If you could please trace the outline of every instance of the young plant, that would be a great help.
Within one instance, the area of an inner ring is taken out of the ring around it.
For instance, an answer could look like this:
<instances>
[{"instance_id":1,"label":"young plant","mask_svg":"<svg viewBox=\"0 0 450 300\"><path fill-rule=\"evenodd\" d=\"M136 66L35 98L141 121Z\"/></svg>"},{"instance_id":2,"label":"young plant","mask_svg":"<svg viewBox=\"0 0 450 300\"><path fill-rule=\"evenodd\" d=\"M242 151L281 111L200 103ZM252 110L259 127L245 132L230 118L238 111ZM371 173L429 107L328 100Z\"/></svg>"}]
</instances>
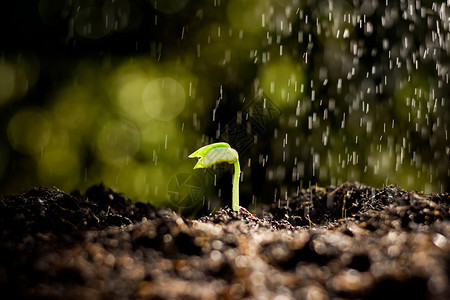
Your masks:
<instances>
[{"instance_id":1,"label":"young plant","mask_svg":"<svg viewBox=\"0 0 450 300\"><path fill-rule=\"evenodd\" d=\"M192 158L198 157L199 159L193 169L204 168L208 168L215 164L219 163L226 162L230 164L234 164L233 191L232 189L232 209L235 211L239 211L239 189L240 167L239 163L238 154L236 150L230 147L230 145L222 142L223 143L216 143L204 146L200 148L187 157Z\"/></svg>"}]
</instances>

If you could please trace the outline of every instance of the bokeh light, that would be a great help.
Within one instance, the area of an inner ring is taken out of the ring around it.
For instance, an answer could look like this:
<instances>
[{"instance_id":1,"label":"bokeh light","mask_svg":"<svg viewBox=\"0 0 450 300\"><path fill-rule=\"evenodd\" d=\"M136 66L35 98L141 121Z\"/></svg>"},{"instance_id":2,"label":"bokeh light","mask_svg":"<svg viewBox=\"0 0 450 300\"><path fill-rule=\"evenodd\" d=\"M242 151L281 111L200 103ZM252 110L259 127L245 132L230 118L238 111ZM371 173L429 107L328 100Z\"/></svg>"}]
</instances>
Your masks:
<instances>
[{"instance_id":1,"label":"bokeh light","mask_svg":"<svg viewBox=\"0 0 450 300\"><path fill-rule=\"evenodd\" d=\"M44 148L49 142L51 135L51 122L44 111L35 107L30 107L19 111L13 115L8 124L7 130L9 142L14 149L24 154L36 154L42 152Z\"/></svg>"},{"instance_id":2,"label":"bokeh light","mask_svg":"<svg viewBox=\"0 0 450 300\"><path fill-rule=\"evenodd\" d=\"M89 130L92 124L95 120L95 116L97 111L97 106L93 104L90 98L91 96L86 90L81 87L68 86L60 89L53 99L53 103L51 109L53 119L58 126L74 132L74 138L77 134L81 134L87 130Z\"/></svg>"},{"instance_id":3,"label":"bokeh light","mask_svg":"<svg viewBox=\"0 0 450 300\"><path fill-rule=\"evenodd\" d=\"M31 53L20 53L20 54L8 56L8 59L3 58L0 62L0 105L2 105L13 100L19 100L23 97L26 96L29 90L34 87L39 77L40 67L35 55Z\"/></svg>"},{"instance_id":4,"label":"bokeh light","mask_svg":"<svg viewBox=\"0 0 450 300\"><path fill-rule=\"evenodd\" d=\"M94 40L103 38L118 30L126 29L129 24L130 18L130 3L126 0L119 0L115 1L95 2L89 1L75 1L76 7L73 18L73 29L78 36L88 39L94 39ZM52 8L42 5L41 8L41 14L44 18L49 16L45 13Z\"/></svg>"},{"instance_id":5,"label":"bokeh light","mask_svg":"<svg viewBox=\"0 0 450 300\"><path fill-rule=\"evenodd\" d=\"M16 80L15 81L16 74L15 70L11 65L4 63L0 63L0 105L9 100L13 96L15 88Z\"/></svg>"},{"instance_id":6,"label":"bokeh light","mask_svg":"<svg viewBox=\"0 0 450 300\"><path fill-rule=\"evenodd\" d=\"M183 86L174 79L167 77L163 78L160 78L150 81L145 88L142 95L142 101L143 101L145 110L150 117L157 120L168 121L174 118L184 109L185 103L185 92Z\"/></svg>"},{"instance_id":7,"label":"bokeh light","mask_svg":"<svg viewBox=\"0 0 450 300\"><path fill-rule=\"evenodd\" d=\"M111 120L103 125L98 135L97 140L98 153L101 159L108 163L119 165L127 164L130 158L131 158L138 152L140 143L140 133L136 126L130 122L125 120Z\"/></svg>"},{"instance_id":8,"label":"bokeh light","mask_svg":"<svg viewBox=\"0 0 450 300\"><path fill-rule=\"evenodd\" d=\"M72 148L53 148L45 151L43 153L38 159L38 174L43 184L50 185L55 185L66 190L73 190L79 182L81 164L78 153Z\"/></svg>"},{"instance_id":9,"label":"bokeh light","mask_svg":"<svg viewBox=\"0 0 450 300\"><path fill-rule=\"evenodd\" d=\"M143 93L149 81L142 73L141 75L135 74L130 74L122 77L122 79L118 87L117 98L118 106L121 112L127 117L139 123L145 123L149 121L149 117L145 110L143 98Z\"/></svg>"},{"instance_id":10,"label":"bokeh light","mask_svg":"<svg viewBox=\"0 0 450 300\"><path fill-rule=\"evenodd\" d=\"M295 62L289 59L281 59L276 61L271 61L265 65L260 70L261 86L265 93L274 101L279 105L284 106L293 106L297 105L297 102L301 97L305 90L305 76L303 72L301 62Z\"/></svg>"},{"instance_id":11,"label":"bokeh light","mask_svg":"<svg viewBox=\"0 0 450 300\"><path fill-rule=\"evenodd\" d=\"M266 0L258 1L260 0L250 0L246 1L230 0L227 6L227 16L230 22L235 28L239 30L243 30L249 33L255 33L264 32L265 28L265 20L269 20L273 11L270 1Z\"/></svg>"}]
</instances>

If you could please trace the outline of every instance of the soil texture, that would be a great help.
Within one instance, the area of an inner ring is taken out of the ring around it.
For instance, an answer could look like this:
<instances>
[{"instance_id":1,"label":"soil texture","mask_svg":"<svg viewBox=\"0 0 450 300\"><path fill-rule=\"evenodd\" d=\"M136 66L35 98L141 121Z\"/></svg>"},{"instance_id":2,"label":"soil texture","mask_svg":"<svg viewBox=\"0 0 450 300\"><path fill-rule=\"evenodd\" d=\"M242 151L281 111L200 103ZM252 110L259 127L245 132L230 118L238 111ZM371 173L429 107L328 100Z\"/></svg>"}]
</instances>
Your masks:
<instances>
[{"instance_id":1,"label":"soil texture","mask_svg":"<svg viewBox=\"0 0 450 300\"><path fill-rule=\"evenodd\" d=\"M186 219L167 209L158 209L148 204L134 203L122 195L100 185L91 187L84 195L77 192L70 194L44 187L33 188L25 194L6 196L0 199L0 299L282 299L450 299L450 205L448 193L425 195L391 186L379 189L354 183L347 183L337 187L302 189L299 194L285 201L280 201L255 215L242 207L237 213L227 207L197 220Z\"/></svg>"}]
</instances>

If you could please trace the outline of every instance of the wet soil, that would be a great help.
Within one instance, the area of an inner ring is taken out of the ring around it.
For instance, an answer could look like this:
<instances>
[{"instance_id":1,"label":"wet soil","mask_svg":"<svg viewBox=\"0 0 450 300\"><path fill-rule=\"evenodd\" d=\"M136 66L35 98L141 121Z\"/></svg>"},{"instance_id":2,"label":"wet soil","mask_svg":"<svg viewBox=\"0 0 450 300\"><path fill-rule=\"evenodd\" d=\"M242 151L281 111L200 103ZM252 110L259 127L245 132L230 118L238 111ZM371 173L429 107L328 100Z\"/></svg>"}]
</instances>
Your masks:
<instances>
[{"instance_id":1,"label":"wet soil","mask_svg":"<svg viewBox=\"0 0 450 300\"><path fill-rule=\"evenodd\" d=\"M92 186L84 195L77 192L70 194L43 187L35 188L24 194L3 197L0 201L0 299L242 299L334 299L353 298L376 299L450 299L450 202L448 193L424 195L390 186L381 189L350 183L337 187L305 189L287 201L281 201L255 215L244 208L237 212L224 208L198 220L186 219L169 210L157 209L147 204L133 203L122 195L102 186Z\"/></svg>"}]
</instances>

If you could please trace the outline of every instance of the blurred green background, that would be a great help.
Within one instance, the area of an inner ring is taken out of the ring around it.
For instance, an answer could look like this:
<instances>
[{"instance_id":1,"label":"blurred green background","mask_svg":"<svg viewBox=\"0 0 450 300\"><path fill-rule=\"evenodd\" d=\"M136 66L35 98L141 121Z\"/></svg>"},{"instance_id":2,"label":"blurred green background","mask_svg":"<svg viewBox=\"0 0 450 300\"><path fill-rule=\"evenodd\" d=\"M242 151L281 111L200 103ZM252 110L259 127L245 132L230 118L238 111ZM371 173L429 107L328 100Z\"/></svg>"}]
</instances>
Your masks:
<instances>
[{"instance_id":1,"label":"blurred green background","mask_svg":"<svg viewBox=\"0 0 450 300\"><path fill-rule=\"evenodd\" d=\"M36 185L54 186L68 192L102 182L130 198L158 205L193 209L207 202L209 210L230 202L232 168L226 165L210 170L191 170L196 161L186 159L191 152L210 142L227 141L239 151L242 168L241 205L271 203L312 185L326 186L356 181L377 187L389 184L425 192L446 192L450 191L449 168L450 145L448 133L450 122L448 70L450 65L449 3L425 1L330 0L326 1L274 0L212 0L204 1L182 0L48 0L32 1L20 0L2 4L0 15L0 194L17 193Z\"/></svg>"}]
</instances>

